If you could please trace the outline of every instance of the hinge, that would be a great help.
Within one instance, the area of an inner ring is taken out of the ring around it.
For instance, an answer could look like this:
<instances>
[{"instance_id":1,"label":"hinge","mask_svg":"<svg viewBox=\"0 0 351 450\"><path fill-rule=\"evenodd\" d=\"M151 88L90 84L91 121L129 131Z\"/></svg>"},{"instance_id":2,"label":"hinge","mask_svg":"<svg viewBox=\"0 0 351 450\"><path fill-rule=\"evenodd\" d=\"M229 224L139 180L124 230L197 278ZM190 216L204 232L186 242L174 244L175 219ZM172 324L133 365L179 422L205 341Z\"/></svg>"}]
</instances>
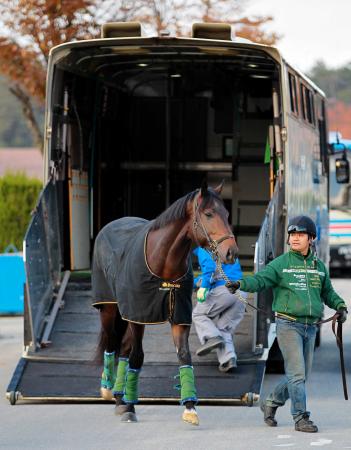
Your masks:
<instances>
[{"instance_id":1,"label":"hinge","mask_svg":"<svg viewBox=\"0 0 351 450\"><path fill-rule=\"evenodd\" d=\"M52 127L50 126L49 125L46 129L46 139L51 139L52 135Z\"/></svg>"},{"instance_id":2,"label":"hinge","mask_svg":"<svg viewBox=\"0 0 351 450\"><path fill-rule=\"evenodd\" d=\"M281 132L280 130L281 136L281 138L283 142L286 142L287 140L287 128L285 127L281 127Z\"/></svg>"}]
</instances>

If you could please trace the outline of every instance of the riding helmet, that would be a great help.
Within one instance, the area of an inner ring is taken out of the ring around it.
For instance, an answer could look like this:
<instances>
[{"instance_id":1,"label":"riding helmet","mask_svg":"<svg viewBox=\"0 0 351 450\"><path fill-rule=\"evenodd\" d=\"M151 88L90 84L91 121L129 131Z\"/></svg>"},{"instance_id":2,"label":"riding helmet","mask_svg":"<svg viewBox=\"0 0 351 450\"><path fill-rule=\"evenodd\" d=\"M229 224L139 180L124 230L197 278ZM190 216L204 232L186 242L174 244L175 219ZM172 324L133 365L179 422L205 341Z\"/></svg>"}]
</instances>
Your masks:
<instances>
[{"instance_id":1,"label":"riding helmet","mask_svg":"<svg viewBox=\"0 0 351 450\"><path fill-rule=\"evenodd\" d=\"M302 215L292 218L289 222L288 228L287 230L288 234L292 233L293 232L297 232L306 233L314 238L317 236L316 226L313 220L307 216Z\"/></svg>"}]
</instances>

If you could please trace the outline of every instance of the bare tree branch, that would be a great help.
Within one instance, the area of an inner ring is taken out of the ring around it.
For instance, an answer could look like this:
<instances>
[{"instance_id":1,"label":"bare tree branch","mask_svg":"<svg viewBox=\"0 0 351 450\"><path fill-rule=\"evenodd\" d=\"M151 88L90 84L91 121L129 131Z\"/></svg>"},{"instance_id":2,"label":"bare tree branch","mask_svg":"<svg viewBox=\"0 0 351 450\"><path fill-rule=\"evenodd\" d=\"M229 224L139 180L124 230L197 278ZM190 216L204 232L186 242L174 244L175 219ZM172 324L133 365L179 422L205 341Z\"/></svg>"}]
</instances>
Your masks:
<instances>
[{"instance_id":1,"label":"bare tree branch","mask_svg":"<svg viewBox=\"0 0 351 450\"><path fill-rule=\"evenodd\" d=\"M9 87L11 93L18 99L21 105L23 114L32 133L35 145L38 148L43 152L43 135L41 131L33 110L32 99L23 91L19 85L15 84Z\"/></svg>"}]
</instances>

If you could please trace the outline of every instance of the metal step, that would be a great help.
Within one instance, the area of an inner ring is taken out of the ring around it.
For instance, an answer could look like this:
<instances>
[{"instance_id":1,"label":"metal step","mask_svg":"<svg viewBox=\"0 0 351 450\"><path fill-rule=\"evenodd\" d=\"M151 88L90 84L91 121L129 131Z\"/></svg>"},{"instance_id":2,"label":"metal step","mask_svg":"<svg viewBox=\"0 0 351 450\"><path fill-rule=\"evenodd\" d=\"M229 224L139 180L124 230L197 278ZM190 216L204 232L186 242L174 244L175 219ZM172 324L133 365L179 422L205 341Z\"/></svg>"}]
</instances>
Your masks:
<instances>
[{"instance_id":1,"label":"metal step","mask_svg":"<svg viewBox=\"0 0 351 450\"><path fill-rule=\"evenodd\" d=\"M105 401L100 398L99 385L102 367L89 362L79 361L60 362L31 360L21 358L7 391L7 398L14 397L18 400L33 401ZM264 360L257 363L240 364L234 373L224 374L219 372L215 364L194 364L194 370L198 397L200 402L215 404L234 404L251 406L258 399L265 368ZM178 366L170 363L154 364L146 363L143 367L140 377L139 399L140 403L160 402L169 403L178 403L180 396L178 391L174 386L179 382L175 378L179 371Z\"/></svg>"}]
</instances>

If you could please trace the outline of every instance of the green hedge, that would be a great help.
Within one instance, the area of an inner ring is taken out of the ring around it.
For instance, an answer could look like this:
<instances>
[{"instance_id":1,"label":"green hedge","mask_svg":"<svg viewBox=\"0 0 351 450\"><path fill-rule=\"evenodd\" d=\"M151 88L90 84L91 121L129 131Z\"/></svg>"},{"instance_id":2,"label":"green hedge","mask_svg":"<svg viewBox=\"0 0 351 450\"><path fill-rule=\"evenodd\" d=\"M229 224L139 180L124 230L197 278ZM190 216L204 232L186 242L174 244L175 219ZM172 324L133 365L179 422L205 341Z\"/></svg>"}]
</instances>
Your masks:
<instances>
[{"instance_id":1,"label":"green hedge","mask_svg":"<svg viewBox=\"0 0 351 450\"><path fill-rule=\"evenodd\" d=\"M22 251L22 245L24 236L31 217L31 212L35 207L40 192L42 188L42 183L37 179L29 178L23 173L7 173L2 177L0 177L0 254L4 251L7 246L11 244L17 247L18 250Z\"/></svg>"}]
</instances>

